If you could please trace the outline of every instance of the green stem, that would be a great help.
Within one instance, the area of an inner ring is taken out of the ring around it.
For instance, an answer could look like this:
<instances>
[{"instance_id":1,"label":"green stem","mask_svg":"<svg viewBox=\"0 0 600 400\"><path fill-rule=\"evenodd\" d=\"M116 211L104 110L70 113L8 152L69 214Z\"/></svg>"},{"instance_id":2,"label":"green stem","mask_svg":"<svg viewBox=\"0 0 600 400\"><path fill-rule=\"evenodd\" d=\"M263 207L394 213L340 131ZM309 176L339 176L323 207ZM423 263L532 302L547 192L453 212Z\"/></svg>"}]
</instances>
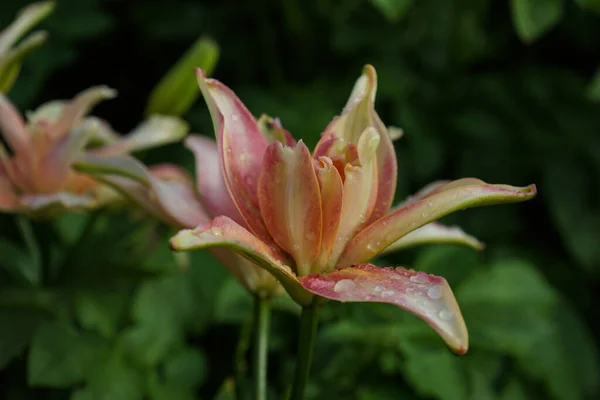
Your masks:
<instances>
[{"instance_id":1,"label":"green stem","mask_svg":"<svg viewBox=\"0 0 600 400\"><path fill-rule=\"evenodd\" d=\"M312 305L307 307L303 307L300 319L300 331L298 351L296 361L296 367L290 400L304 400L304 394L306 385L308 381L310 368L314 347L317 329L319 314L319 307Z\"/></svg>"},{"instance_id":2,"label":"green stem","mask_svg":"<svg viewBox=\"0 0 600 400\"><path fill-rule=\"evenodd\" d=\"M267 396L267 365L268 343L270 320L270 306L269 299L267 299L256 296L254 302L255 337L254 352L254 375L255 373L254 384L255 400L266 400Z\"/></svg>"},{"instance_id":3,"label":"green stem","mask_svg":"<svg viewBox=\"0 0 600 400\"><path fill-rule=\"evenodd\" d=\"M246 378L247 366L246 355L250 346L253 323L252 318L247 318L244 322L240 331L238 342L235 355L235 384L236 400L245 400L246 397L244 391Z\"/></svg>"}]
</instances>

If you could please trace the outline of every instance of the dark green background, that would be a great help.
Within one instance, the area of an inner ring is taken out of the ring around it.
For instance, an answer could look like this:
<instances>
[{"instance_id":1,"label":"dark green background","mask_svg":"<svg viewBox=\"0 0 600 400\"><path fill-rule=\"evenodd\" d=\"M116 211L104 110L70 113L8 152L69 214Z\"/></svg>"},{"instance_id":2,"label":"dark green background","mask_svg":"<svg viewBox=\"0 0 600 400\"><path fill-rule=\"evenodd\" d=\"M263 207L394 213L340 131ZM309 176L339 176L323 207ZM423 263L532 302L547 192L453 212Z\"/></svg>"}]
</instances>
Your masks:
<instances>
[{"instance_id":1,"label":"dark green background","mask_svg":"<svg viewBox=\"0 0 600 400\"><path fill-rule=\"evenodd\" d=\"M600 247L600 103L600 76L593 82L600 60L600 4L597 0L438 0L256 1L59 0L56 12L40 25L51 33L49 42L29 57L10 96L24 111L54 98L69 98L90 85L106 84L118 90L120 97L97 106L95 114L107 119L118 131L127 132L141 120L148 96L157 81L197 38L206 34L220 44L221 57L214 75L233 89L256 115L264 112L280 117L287 129L313 146L329 120L339 113L364 63L374 64L379 76L377 108L386 124L403 127L406 135L396 143L399 167L397 202L432 180L474 176L493 183L538 184L539 196L527 203L464 211L447 218L488 244L483 254L451 246L431 246L378 259L378 265L404 265L445 276L455 291L470 330L472 347L466 357L453 356L425 323L390 305L328 304L324 310L309 390L312 399L436 399L449 400L592 399L599 395L598 343ZM164 243L170 232L155 222L112 212L84 216L68 215L52 222L33 222L5 214L0 218L0 397L10 399L158 399L227 398L226 380L234 375L234 359L244 368L243 350L249 329L250 298L207 254L193 254L188 270L178 270ZM269 377L273 398L281 399L290 381L296 341L297 310L281 300L273 319ZM193 160L178 144L141 155L146 162L174 161L191 169ZM186 115L196 133L213 134L205 104L200 100ZM0 1L0 25L5 26L26 1Z\"/></svg>"}]
</instances>

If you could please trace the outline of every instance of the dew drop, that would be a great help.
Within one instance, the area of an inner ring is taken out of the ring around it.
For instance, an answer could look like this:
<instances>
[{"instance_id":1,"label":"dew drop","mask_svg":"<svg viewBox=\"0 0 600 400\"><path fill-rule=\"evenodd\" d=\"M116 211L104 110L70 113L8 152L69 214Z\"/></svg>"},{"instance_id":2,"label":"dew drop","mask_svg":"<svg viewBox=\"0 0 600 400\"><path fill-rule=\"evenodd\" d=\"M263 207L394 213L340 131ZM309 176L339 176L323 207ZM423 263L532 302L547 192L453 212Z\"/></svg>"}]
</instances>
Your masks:
<instances>
[{"instance_id":1,"label":"dew drop","mask_svg":"<svg viewBox=\"0 0 600 400\"><path fill-rule=\"evenodd\" d=\"M376 287L375 285L374 291L377 292L381 292L383 291L383 287L378 285Z\"/></svg>"},{"instance_id":2,"label":"dew drop","mask_svg":"<svg viewBox=\"0 0 600 400\"><path fill-rule=\"evenodd\" d=\"M441 298L442 292L441 287L439 286L433 286L428 289L427 294L428 297L433 300L437 300Z\"/></svg>"},{"instance_id":3,"label":"dew drop","mask_svg":"<svg viewBox=\"0 0 600 400\"><path fill-rule=\"evenodd\" d=\"M214 227L212 229L211 227L212 234L215 236L221 236L223 235L223 231L220 228Z\"/></svg>"},{"instance_id":4,"label":"dew drop","mask_svg":"<svg viewBox=\"0 0 600 400\"><path fill-rule=\"evenodd\" d=\"M305 236L308 241L314 241L316 238L316 233L314 231L310 231L306 233Z\"/></svg>"},{"instance_id":5,"label":"dew drop","mask_svg":"<svg viewBox=\"0 0 600 400\"><path fill-rule=\"evenodd\" d=\"M451 311L450 311L446 308L444 308L438 312L438 317L443 320L447 321L451 319L453 315Z\"/></svg>"},{"instance_id":6,"label":"dew drop","mask_svg":"<svg viewBox=\"0 0 600 400\"><path fill-rule=\"evenodd\" d=\"M356 284L351 280L347 279L342 279L335 284L334 288L334 292L338 293L355 289L356 288Z\"/></svg>"},{"instance_id":7,"label":"dew drop","mask_svg":"<svg viewBox=\"0 0 600 400\"><path fill-rule=\"evenodd\" d=\"M416 273L416 274L411 276L409 279L411 282L416 283L422 284L427 282L428 281L424 278L422 273Z\"/></svg>"},{"instance_id":8,"label":"dew drop","mask_svg":"<svg viewBox=\"0 0 600 400\"><path fill-rule=\"evenodd\" d=\"M237 114L232 114L231 117L232 121L236 122L239 121L240 118L239 117Z\"/></svg>"},{"instance_id":9,"label":"dew drop","mask_svg":"<svg viewBox=\"0 0 600 400\"><path fill-rule=\"evenodd\" d=\"M393 290L386 290L381 293L382 296L386 296L387 297L395 295L396 292Z\"/></svg>"}]
</instances>

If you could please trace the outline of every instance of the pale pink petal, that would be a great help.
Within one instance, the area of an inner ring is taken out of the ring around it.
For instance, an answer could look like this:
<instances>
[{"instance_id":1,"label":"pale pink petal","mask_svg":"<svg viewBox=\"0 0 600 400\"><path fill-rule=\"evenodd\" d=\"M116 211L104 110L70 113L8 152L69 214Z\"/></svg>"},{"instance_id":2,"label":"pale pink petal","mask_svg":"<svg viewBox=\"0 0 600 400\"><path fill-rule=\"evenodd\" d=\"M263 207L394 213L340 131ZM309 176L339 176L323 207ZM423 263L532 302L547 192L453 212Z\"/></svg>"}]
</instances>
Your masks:
<instances>
[{"instance_id":1,"label":"pale pink petal","mask_svg":"<svg viewBox=\"0 0 600 400\"><path fill-rule=\"evenodd\" d=\"M233 201L224 180L223 176L218 148L216 141L212 139L198 135L189 135L185 141L185 146L194 153L196 168L196 176L197 188L200 198L206 209L213 216L225 215L229 217L239 224L244 226L245 222Z\"/></svg>"},{"instance_id":2,"label":"pale pink petal","mask_svg":"<svg viewBox=\"0 0 600 400\"><path fill-rule=\"evenodd\" d=\"M4 174L3 168L0 164L0 211L4 212L9 211L13 211L17 208L18 204L18 200L12 184L9 178Z\"/></svg>"},{"instance_id":3,"label":"pale pink petal","mask_svg":"<svg viewBox=\"0 0 600 400\"><path fill-rule=\"evenodd\" d=\"M380 255L419 245L434 244L452 244L468 246L476 250L481 250L486 246L476 238L466 233L458 227L454 226L447 226L437 222L432 222L417 229L409 233L397 240L381 252Z\"/></svg>"},{"instance_id":4,"label":"pale pink petal","mask_svg":"<svg viewBox=\"0 0 600 400\"><path fill-rule=\"evenodd\" d=\"M201 91L210 111L217 138L225 181L233 200L249 228L259 237L263 240L269 241L269 236L260 214L257 195L256 191L264 153L267 146L267 141L258 128L256 120L236 95L228 87L213 79L206 79L203 70L197 69L197 79Z\"/></svg>"},{"instance_id":5,"label":"pale pink petal","mask_svg":"<svg viewBox=\"0 0 600 400\"><path fill-rule=\"evenodd\" d=\"M367 128L361 136L357 147L359 155L359 165L346 164L343 188L343 198L341 216L337 231L336 238L327 267L331 269L335 266L345 246L361 226L367 222L377 194L377 186L373 184L376 180L377 167L375 159L375 154L379 144L380 136L374 128Z\"/></svg>"},{"instance_id":6,"label":"pale pink petal","mask_svg":"<svg viewBox=\"0 0 600 400\"><path fill-rule=\"evenodd\" d=\"M207 224L194 229L183 230L176 234L169 242L173 251L184 251L207 248L227 248L235 251L270 273L278 280L296 302L302 305L309 305L313 297L303 288L290 268L282 262L282 256L250 232L227 217L221 216Z\"/></svg>"},{"instance_id":7,"label":"pale pink petal","mask_svg":"<svg viewBox=\"0 0 600 400\"><path fill-rule=\"evenodd\" d=\"M155 115L150 117L137 126L134 130L124 137L112 143L93 151L97 154L109 156L132 152L140 151L160 146L179 141L185 137L189 131L189 124L177 117Z\"/></svg>"},{"instance_id":8,"label":"pale pink petal","mask_svg":"<svg viewBox=\"0 0 600 400\"><path fill-rule=\"evenodd\" d=\"M459 307L453 293L446 280L443 278L402 268L382 268L368 264L364 264L336 270L326 274L312 274L299 279L305 289L317 295L333 300L344 302L374 302L394 304L420 317L432 327L444 340L452 350L458 354L465 354L468 349L468 332Z\"/></svg>"},{"instance_id":9,"label":"pale pink petal","mask_svg":"<svg viewBox=\"0 0 600 400\"><path fill-rule=\"evenodd\" d=\"M117 94L115 90L105 86L95 86L87 89L80 93L69 102L65 104L61 114L57 121L49 128L48 135L54 138L59 138L68 134L75 125L81 121L95 105L103 100L115 98Z\"/></svg>"},{"instance_id":10,"label":"pale pink petal","mask_svg":"<svg viewBox=\"0 0 600 400\"><path fill-rule=\"evenodd\" d=\"M29 139L22 116L10 101L10 100L0 93L0 133L14 152L26 152L29 146Z\"/></svg>"},{"instance_id":11,"label":"pale pink petal","mask_svg":"<svg viewBox=\"0 0 600 400\"><path fill-rule=\"evenodd\" d=\"M338 228L342 211L343 197L343 182L337 170L330 159L326 157L319 157L316 171L319 182L321 195L321 203L323 219L323 224L320 255L315 265L326 265L332 251L337 235Z\"/></svg>"},{"instance_id":12,"label":"pale pink petal","mask_svg":"<svg viewBox=\"0 0 600 400\"><path fill-rule=\"evenodd\" d=\"M334 135L353 144L357 144L361 134L368 127L374 128L381 134L380 144L377 150L378 182L377 197L372 214L368 222L374 221L387 213L392 203L395 192L397 177L397 164L395 152L390 135L387 129L374 109L374 104L377 87L377 77L375 69L370 65L366 65L361 76L356 82L341 116L330 123L317 146L316 155L322 145L326 145L327 141Z\"/></svg>"},{"instance_id":13,"label":"pale pink petal","mask_svg":"<svg viewBox=\"0 0 600 400\"><path fill-rule=\"evenodd\" d=\"M490 205L525 201L536 196L536 188L534 184L527 187L517 187L506 185L495 185L483 183L475 184L469 184L470 181L462 181L468 183L461 186L458 182L452 182L447 185L448 189L438 188L436 193L426 196L420 200L401 208L371 224L356 235L347 245L337 266L347 266L362 263L371 259L397 240L414 230L453 212L468 208Z\"/></svg>"},{"instance_id":14,"label":"pale pink petal","mask_svg":"<svg viewBox=\"0 0 600 400\"><path fill-rule=\"evenodd\" d=\"M258 190L258 196L260 209L263 220L271 236L277 244L291 255L295 260L298 275L305 275L311 272L311 268L319 254L321 241L322 219L320 191L318 182L312 163L310 152L304 143L300 140L294 148L286 147L277 141L270 145L265 153L263 167L259 181Z\"/></svg>"}]
</instances>

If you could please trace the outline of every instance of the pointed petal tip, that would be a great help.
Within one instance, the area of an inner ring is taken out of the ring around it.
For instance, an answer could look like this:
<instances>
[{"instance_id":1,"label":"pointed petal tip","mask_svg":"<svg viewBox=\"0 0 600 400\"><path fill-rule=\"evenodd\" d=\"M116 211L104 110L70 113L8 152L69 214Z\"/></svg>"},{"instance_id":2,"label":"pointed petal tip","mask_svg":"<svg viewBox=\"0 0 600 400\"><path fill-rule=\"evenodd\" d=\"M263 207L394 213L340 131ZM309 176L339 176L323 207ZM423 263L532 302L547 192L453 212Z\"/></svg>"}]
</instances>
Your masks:
<instances>
[{"instance_id":1,"label":"pointed petal tip","mask_svg":"<svg viewBox=\"0 0 600 400\"><path fill-rule=\"evenodd\" d=\"M197 67L194 69L197 79L204 79L206 78L206 74L205 71L198 67Z\"/></svg>"},{"instance_id":2,"label":"pointed petal tip","mask_svg":"<svg viewBox=\"0 0 600 400\"><path fill-rule=\"evenodd\" d=\"M459 307L452 290L444 278L400 267L396 268L383 268L368 264L362 264L335 270L326 274L313 274L299 278L303 288L316 295L341 302L371 302L388 303L404 309L421 318L433 328L456 354L465 354L468 349L469 338L467 329Z\"/></svg>"}]
</instances>

